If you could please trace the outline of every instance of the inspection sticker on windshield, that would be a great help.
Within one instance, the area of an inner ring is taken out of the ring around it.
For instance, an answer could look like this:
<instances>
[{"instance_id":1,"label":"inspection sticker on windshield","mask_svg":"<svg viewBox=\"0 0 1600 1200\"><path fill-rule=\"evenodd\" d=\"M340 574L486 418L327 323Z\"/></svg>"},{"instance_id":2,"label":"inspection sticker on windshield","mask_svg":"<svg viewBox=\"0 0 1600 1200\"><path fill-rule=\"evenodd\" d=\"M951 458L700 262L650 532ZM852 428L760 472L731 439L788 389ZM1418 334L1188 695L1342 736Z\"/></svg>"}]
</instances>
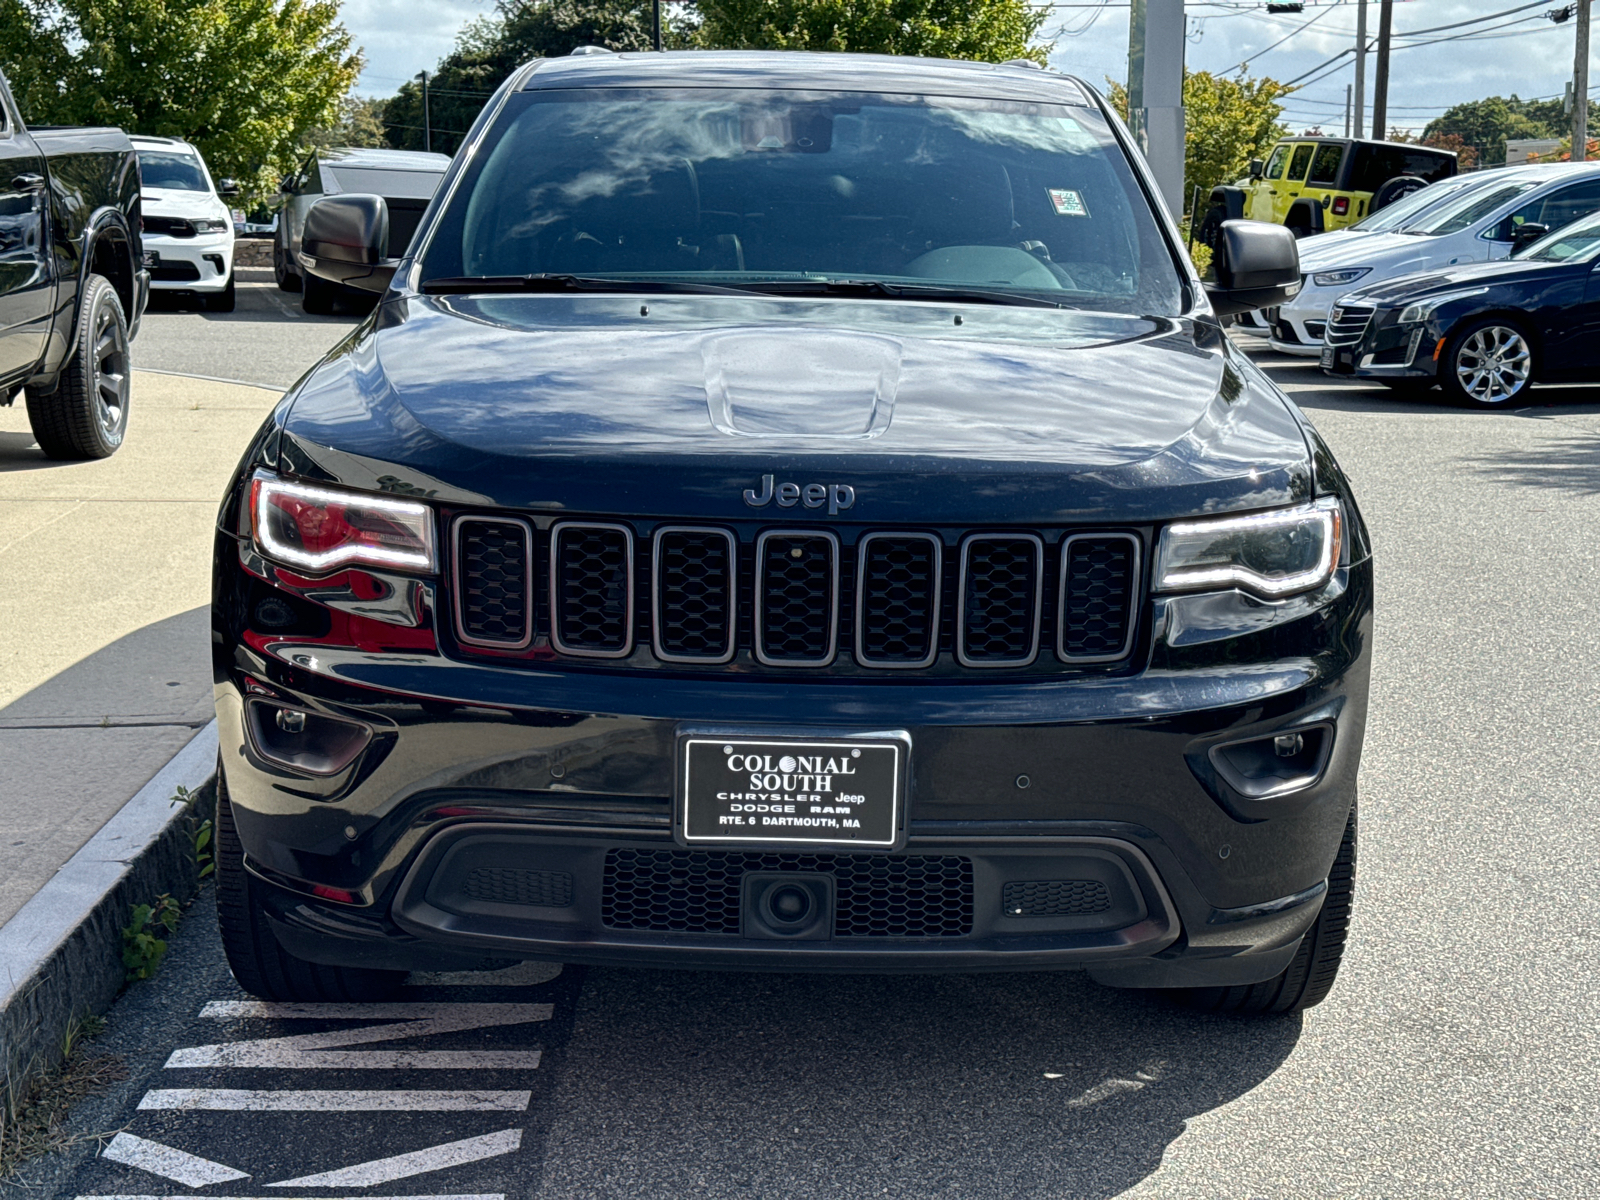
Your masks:
<instances>
[{"instance_id":1,"label":"inspection sticker on windshield","mask_svg":"<svg viewBox=\"0 0 1600 1200\"><path fill-rule=\"evenodd\" d=\"M1087 207L1078 191L1066 189L1047 189L1051 204L1058 215L1088 217Z\"/></svg>"}]
</instances>

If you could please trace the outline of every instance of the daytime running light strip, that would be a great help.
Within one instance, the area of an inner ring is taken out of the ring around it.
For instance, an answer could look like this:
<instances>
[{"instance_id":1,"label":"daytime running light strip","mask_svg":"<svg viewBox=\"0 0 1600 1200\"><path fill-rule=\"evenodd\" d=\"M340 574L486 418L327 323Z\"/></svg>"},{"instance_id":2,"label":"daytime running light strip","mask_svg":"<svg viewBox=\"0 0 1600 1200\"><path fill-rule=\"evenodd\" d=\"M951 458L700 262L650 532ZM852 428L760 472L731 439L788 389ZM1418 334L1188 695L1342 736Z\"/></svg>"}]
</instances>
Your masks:
<instances>
[{"instance_id":1,"label":"daytime running light strip","mask_svg":"<svg viewBox=\"0 0 1600 1200\"><path fill-rule=\"evenodd\" d=\"M368 496L363 494L333 491L259 477L255 510L255 535L263 551L274 560L318 571L356 563L379 564L430 571L434 569L433 534L430 510L424 504ZM365 508L419 521L416 532L424 548L419 551L394 550L372 545L348 544L315 555L273 539L267 507L273 495L287 495L322 506L339 505L349 508Z\"/></svg>"},{"instance_id":2,"label":"daytime running light strip","mask_svg":"<svg viewBox=\"0 0 1600 1200\"><path fill-rule=\"evenodd\" d=\"M1198 587L1225 584L1239 584L1272 596L1281 596L1315 587L1330 577L1341 543L1341 517L1337 500L1325 499L1311 507L1273 513L1263 513L1212 521L1180 523L1168 527L1173 536L1213 535L1231 532L1249 532L1299 524L1316 518L1323 527L1322 553L1316 566L1307 571L1276 579L1265 576L1239 564L1164 573L1157 586L1162 589Z\"/></svg>"}]
</instances>

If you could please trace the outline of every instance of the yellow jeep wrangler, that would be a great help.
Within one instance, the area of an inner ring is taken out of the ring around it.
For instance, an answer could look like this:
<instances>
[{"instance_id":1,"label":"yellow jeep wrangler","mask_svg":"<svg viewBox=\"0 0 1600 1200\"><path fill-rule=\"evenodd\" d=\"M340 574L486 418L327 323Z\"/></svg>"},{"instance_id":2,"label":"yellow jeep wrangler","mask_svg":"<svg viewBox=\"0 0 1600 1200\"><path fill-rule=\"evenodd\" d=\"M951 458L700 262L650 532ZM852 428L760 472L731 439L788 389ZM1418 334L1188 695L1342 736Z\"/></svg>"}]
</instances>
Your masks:
<instances>
[{"instance_id":1,"label":"yellow jeep wrangler","mask_svg":"<svg viewBox=\"0 0 1600 1200\"><path fill-rule=\"evenodd\" d=\"M1423 146L1390 142L1308 136L1281 140L1266 162L1251 160L1248 178L1213 188L1198 233L1199 240L1214 248L1222 221L1243 218L1287 225L1297 237L1343 228L1411 193L1457 172L1456 153Z\"/></svg>"}]
</instances>

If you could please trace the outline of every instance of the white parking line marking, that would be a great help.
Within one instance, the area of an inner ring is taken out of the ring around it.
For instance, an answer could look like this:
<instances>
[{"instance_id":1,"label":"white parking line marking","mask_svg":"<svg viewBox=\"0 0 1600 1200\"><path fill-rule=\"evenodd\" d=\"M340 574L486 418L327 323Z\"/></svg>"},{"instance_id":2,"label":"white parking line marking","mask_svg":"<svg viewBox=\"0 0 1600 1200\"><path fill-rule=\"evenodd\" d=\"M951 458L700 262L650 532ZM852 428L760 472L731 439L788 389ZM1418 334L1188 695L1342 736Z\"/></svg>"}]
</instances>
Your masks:
<instances>
[{"instance_id":1,"label":"white parking line marking","mask_svg":"<svg viewBox=\"0 0 1600 1200\"><path fill-rule=\"evenodd\" d=\"M123 1132L117 1134L101 1153L104 1158L173 1180L192 1188L250 1178L249 1174L169 1146Z\"/></svg>"},{"instance_id":2,"label":"white parking line marking","mask_svg":"<svg viewBox=\"0 0 1600 1200\"><path fill-rule=\"evenodd\" d=\"M504 1193L490 1194L451 1194L403 1196L319 1197L315 1198L275 1196L269 1197L231 1197L227 1200L507 1200ZM74 1200L193 1200L188 1196L123 1195L78 1195Z\"/></svg>"},{"instance_id":3,"label":"white parking line marking","mask_svg":"<svg viewBox=\"0 0 1600 1200\"><path fill-rule=\"evenodd\" d=\"M550 1020L554 1008L549 1004L440 1003L432 1004L312 1004L251 1001L214 1001L202 1008L201 1017L229 1018L254 1017L386 1020L400 1017L397 1023L176 1049L164 1065L168 1068L376 1069L536 1069L540 1063L541 1051L339 1051L330 1048Z\"/></svg>"},{"instance_id":4,"label":"white parking line marking","mask_svg":"<svg viewBox=\"0 0 1600 1200\"><path fill-rule=\"evenodd\" d=\"M434 1146L421 1150L364 1163L320 1174L303 1177L266 1186L273 1187L324 1187L369 1186L511 1153L520 1148L523 1130L514 1129Z\"/></svg>"},{"instance_id":5,"label":"white parking line marking","mask_svg":"<svg viewBox=\"0 0 1600 1200\"><path fill-rule=\"evenodd\" d=\"M405 986L412 987L437 986L532 986L547 982L559 976L562 970L562 964L531 961L492 971L419 972L409 975Z\"/></svg>"},{"instance_id":6,"label":"white parking line marking","mask_svg":"<svg viewBox=\"0 0 1600 1200\"><path fill-rule=\"evenodd\" d=\"M166 1089L148 1091L137 1106L141 1110L210 1111L286 1111L301 1112L324 1111L525 1111L531 1102L531 1091L404 1090L382 1091L352 1090L319 1090L285 1091L224 1089Z\"/></svg>"}]
</instances>

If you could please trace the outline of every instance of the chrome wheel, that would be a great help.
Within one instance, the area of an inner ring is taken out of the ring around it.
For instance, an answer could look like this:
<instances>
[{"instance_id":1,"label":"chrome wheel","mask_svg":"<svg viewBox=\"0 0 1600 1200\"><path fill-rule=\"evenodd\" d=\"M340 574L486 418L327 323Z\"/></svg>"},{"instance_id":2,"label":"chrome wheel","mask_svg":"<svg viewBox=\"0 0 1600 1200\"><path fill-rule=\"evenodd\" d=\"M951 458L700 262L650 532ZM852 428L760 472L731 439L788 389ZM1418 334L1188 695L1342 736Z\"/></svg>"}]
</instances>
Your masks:
<instances>
[{"instance_id":1,"label":"chrome wheel","mask_svg":"<svg viewBox=\"0 0 1600 1200\"><path fill-rule=\"evenodd\" d=\"M1516 328L1500 325L1487 325L1470 333L1457 349L1454 359L1454 370L1459 388L1470 400L1487 405L1501 404L1522 393L1527 387L1532 368L1532 352L1526 340Z\"/></svg>"},{"instance_id":2,"label":"chrome wheel","mask_svg":"<svg viewBox=\"0 0 1600 1200\"><path fill-rule=\"evenodd\" d=\"M115 445L121 441L126 424L130 384L129 357L126 335L114 307L108 304L97 307L92 335L92 349L97 419L108 441Z\"/></svg>"}]
</instances>

